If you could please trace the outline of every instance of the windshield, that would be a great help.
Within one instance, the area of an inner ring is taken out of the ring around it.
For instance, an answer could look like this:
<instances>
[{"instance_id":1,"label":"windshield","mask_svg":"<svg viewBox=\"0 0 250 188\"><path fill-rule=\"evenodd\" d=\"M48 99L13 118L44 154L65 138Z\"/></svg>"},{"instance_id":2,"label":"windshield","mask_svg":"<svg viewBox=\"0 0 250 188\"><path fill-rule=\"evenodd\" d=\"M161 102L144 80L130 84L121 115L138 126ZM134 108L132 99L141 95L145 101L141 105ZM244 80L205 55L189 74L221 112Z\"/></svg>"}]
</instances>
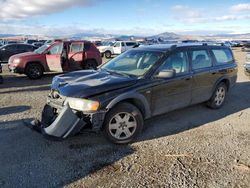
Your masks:
<instances>
[{"instance_id":1,"label":"windshield","mask_svg":"<svg viewBox=\"0 0 250 188\"><path fill-rule=\"evenodd\" d=\"M142 76L160 59L163 55L164 54L160 52L148 51L130 50L117 57L103 65L101 68L102 69L113 72L122 73L135 76Z\"/></svg>"},{"instance_id":2,"label":"windshield","mask_svg":"<svg viewBox=\"0 0 250 188\"><path fill-rule=\"evenodd\" d=\"M46 44L47 45L44 45L40 47L33 52L40 54L41 54L50 46Z\"/></svg>"},{"instance_id":3,"label":"windshield","mask_svg":"<svg viewBox=\"0 0 250 188\"><path fill-rule=\"evenodd\" d=\"M102 46L113 46L114 42L104 42L103 41Z\"/></svg>"}]
</instances>

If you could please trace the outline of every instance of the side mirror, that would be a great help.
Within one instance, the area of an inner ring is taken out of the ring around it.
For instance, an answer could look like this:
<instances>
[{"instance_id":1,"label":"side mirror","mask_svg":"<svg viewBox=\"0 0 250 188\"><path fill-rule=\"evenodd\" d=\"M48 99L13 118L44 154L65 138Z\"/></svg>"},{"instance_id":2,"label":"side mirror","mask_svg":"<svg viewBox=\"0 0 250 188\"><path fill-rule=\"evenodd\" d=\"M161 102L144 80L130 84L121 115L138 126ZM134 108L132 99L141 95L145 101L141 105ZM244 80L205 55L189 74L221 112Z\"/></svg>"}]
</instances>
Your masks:
<instances>
[{"instance_id":1,"label":"side mirror","mask_svg":"<svg viewBox=\"0 0 250 188\"><path fill-rule=\"evenodd\" d=\"M46 51L45 54L47 55L51 55L51 52L50 51Z\"/></svg>"},{"instance_id":2,"label":"side mirror","mask_svg":"<svg viewBox=\"0 0 250 188\"><path fill-rule=\"evenodd\" d=\"M170 69L168 69L164 69L166 70L161 70L156 76L156 78L162 78L166 79L167 78L172 78L176 76L176 71L173 69L168 70Z\"/></svg>"}]
</instances>

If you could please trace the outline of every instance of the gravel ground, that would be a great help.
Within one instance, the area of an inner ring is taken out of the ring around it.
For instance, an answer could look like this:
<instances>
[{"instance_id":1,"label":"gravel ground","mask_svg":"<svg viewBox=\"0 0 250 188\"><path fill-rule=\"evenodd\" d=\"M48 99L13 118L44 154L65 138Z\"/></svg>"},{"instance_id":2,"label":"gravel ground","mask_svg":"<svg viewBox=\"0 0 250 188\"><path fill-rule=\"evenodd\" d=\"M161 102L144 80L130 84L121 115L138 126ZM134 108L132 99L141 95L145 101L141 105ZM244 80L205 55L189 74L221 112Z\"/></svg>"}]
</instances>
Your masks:
<instances>
[{"instance_id":1,"label":"gravel ground","mask_svg":"<svg viewBox=\"0 0 250 188\"><path fill-rule=\"evenodd\" d=\"M42 80L32 81L23 76L8 73L5 66L4 74L5 82L0 88L0 187L95 187L189 187L228 188L232 187L239 188L250 187L250 80L243 73L243 65L245 58L245 53L234 50L235 55L239 65L239 76L237 84L231 91L224 107L219 110L211 110L202 105L197 105L163 115L147 121L143 133L135 143L125 146L112 145L104 139L103 134L86 133L61 142L54 142L46 140L40 135L24 126L23 121L39 117L46 99L53 74L46 75Z\"/></svg>"}]
</instances>

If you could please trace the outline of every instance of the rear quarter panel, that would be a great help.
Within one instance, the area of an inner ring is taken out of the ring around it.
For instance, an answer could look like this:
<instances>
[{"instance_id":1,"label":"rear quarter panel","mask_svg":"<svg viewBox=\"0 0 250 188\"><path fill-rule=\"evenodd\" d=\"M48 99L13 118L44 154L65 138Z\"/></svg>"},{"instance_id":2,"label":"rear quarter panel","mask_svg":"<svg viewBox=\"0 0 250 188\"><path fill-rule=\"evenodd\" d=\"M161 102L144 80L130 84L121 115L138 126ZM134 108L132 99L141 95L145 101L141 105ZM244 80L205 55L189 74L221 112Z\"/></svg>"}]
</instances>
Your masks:
<instances>
[{"instance_id":1,"label":"rear quarter panel","mask_svg":"<svg viewBox=\"0 0 250 188\"><path fill-rule=\"evenodd\" d=\"M98 66L102 64L102 60L101 55L98 49L93 45L92 44L89 50L85 52L84 60L87 61L85 60L93 59L97 62Z\"/></svg>"}]
</instances>

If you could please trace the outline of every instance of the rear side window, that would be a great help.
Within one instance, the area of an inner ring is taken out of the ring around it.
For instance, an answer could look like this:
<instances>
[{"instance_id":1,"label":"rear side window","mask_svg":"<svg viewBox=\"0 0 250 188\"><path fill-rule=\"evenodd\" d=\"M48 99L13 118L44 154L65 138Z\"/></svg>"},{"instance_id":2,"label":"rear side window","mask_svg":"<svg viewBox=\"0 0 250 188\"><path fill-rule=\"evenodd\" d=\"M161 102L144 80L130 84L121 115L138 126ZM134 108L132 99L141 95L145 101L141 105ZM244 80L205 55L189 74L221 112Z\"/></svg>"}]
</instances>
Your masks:
<instances>
[{"instance_id":1,"label":"rear side window","mask_svg":"<svg viewBox=\"0 0 250 188\"><path fill-rule=\"evenodd\" d=\"M32 51L33 49L33 47L32 46L24 45L18 45L17 48L19 50L23 50Z\"/></svg>"},{"instance_id":2,"label":"rear side window","mask_svg":"<svg viewBox=\"0 0 250 188\"><path fill-rule=\"evenodd\" d=\"M216 62L218 65L222 64L226 64L234 62L233 61L233 57L231 51L228 49L216 49L212 50L212 51L215 57L216 61Z\"/></svg>"},{"instance_id":3,"label":"rear side window","mask_svg":"<svg viewBox=\"0 0 250 188\"><path fill-rule=\"evenodd\" d=\"M91 43L84 43L84 49L87 51L89 51L91 47Z\"/></svg>"},{"instance_id":4,"label":"rear side window","mask_svg":"<svg viewBox=\"0 0 250 188\"><path fill-rule=\"evenodd\" d=\"M83 44L81 43L76 43L74 44L75 43L71 44L70 52L73 53L75 53L83 51Z\"/></svg>"},{"instance_id":5,"label":"rear side window","mask_svg":"<svg viewBox=\"0 0 250 188\"><path fill-rule=\"evenodd\" d=\"M13 51L17 49L17 46L15 45L8 45L10 46L6 46L5 49L11 51Z\"/></svg>"},{"instance_id":6,"label":"rear side window","mask_svg":"<svg viewBox=\"0 0 250 188\"><path fill-rule=\"evenodd\" d=\"M134 42L126 42L126 45L132 47L130 46L135 46L137 44Z\"/></svg>"},{"instance_id":7,"label":"rear side window","mask_svg":"<svg viewBox=\"0 0 250 188\"><path fill-rule=\"evenodd\" d=\"M201 69L203 68L207 68L212 66L212 60L207 50L193 50L195 51L191 51L192 62L192 66L193 70Z\"/></svg>"}]
</instances>

